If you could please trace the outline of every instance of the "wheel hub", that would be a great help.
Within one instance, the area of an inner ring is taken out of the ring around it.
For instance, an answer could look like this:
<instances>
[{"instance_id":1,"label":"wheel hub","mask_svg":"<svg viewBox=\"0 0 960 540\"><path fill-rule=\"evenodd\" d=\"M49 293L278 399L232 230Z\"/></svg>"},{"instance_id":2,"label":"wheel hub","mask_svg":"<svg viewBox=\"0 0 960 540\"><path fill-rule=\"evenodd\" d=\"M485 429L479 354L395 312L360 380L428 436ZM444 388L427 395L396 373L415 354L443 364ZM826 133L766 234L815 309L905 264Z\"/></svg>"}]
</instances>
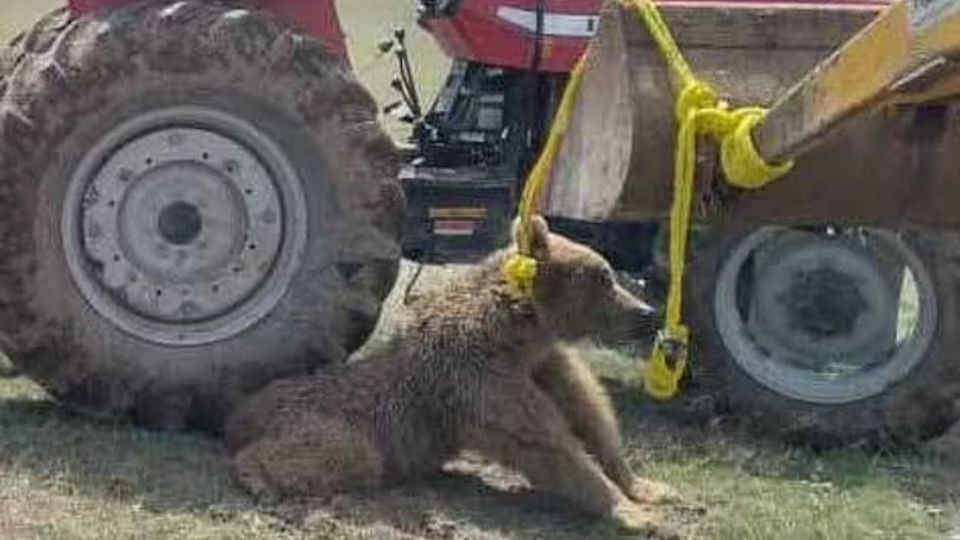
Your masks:
<instances>
[{"instance_id":1,"label":"wheel hub","mask_svg":"<svg viewBox=\"0 0 960 540\"><path fill-rule=\"evenodd\" d=\"M230 337L263 316L275 305L295 268L305 235L304 211L298 178L278 147L251 125L216 110L183 108L143 115L115 129L89 153L72 181L64 208L64 246L74 277L88 301L115 324L139 336L154 341L185 344L207 342Z\"/></svg>"},{"instance_id":2,"label":"wheel hub","mask_svg":"<svg viewBox=\"0 0 960 540\"><path fill-rule=\"evenodd\" d=\"M867 303L852 276L841 272L831 267L826 266L810 270L795 272L793 285L783 294L777 297L782 309L788 310L791 326L806 335L812 340L834 338L852 333L860 317L868 308Z\"/></svg>"},{"instance_id":3,"label":"wheel hub","mask_svg":"<svg viewBox=\"0 0 960 540\"><path fill-rule=\"evenodd\" d=\"M170 204L160 212L157 226L164 239L173 244L179 246L188 244L194 241L202 230L202 217L196 206L182 201L178 201Z\"/></svg>"},{"instance_id":4,"label":"wheel hub","mask_svg":"<svg viewBox=\"0 0 960 540\"><path fill-rule=\"evenodd\" d=\"M801 365L824 368L833 363L836 369L848 369L840 365L858 366L870 363L890 347L896 322L897 300L880 264L872 254L845 237L829 236L785 230L774 241L757 248L754 254L752 289L753 299L748 325L757 343L778 356Z\"/></svg>"},{"instance_id":5,"label":"wheel hub","mask_svg":"<svg viewBox=\"0 0 960 540\"><path fill-rule=\"evenodd\" d=\"M937 314L931 277L911 248L895 234L877 230L835 234L813 233L767 226L750 235L734 249L718 277L714 309L718 331L733 360L759 382L785 396L816 403L844 403L879 393L912 369L930 344ZM920 304L912 320L905 317L902 307L907 296Z\"/></svg>"}]
</instances>

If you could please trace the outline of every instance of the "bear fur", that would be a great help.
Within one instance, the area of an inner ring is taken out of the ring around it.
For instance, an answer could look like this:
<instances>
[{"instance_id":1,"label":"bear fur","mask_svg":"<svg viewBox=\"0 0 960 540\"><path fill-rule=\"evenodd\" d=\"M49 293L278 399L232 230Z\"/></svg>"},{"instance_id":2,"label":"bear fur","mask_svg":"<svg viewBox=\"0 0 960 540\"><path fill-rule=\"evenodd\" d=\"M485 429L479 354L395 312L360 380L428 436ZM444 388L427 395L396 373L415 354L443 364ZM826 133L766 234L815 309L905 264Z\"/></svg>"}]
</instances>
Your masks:
<instances>
[{"instance_id":1,"label":"bear fur","mask_svg":"<svg viewBox=\"0 0 960 540\"><path fill-rule=\"evenodd\" d=\"M517 294L502 277L501 265L516 249L515 244L489 257L468 277L416 302L411 319L385 346L369 358L272 383L242 403L228 421L225 435L241 482L255 494L271 498L322 496L349 490L368 489L438 473L443 464L465 450L475 451L524 474L535 489L551 493L594 515L612 518L629 529L654 529L652 505L670 492L662 486L636 477L623 457L616 416L603 388L568 343L592 336L630 333L650 343L657 321L650 307L615 283L613 271L604 258L589 248L550 232L539 216L533 220L532 251L539 264L531 298Z\"/></svg>"}]
</instances>

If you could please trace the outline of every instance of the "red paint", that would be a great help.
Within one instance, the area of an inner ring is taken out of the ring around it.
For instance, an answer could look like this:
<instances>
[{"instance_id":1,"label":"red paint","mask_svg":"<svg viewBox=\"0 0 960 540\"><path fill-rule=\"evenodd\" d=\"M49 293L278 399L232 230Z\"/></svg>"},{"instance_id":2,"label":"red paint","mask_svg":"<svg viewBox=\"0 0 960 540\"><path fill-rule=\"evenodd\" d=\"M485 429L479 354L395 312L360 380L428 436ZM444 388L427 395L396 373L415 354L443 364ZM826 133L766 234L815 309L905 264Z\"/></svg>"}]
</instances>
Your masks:
<instances>
[{"instance_id":1,"label":"red paint","mask_svg":"<svg viewBox=\"0 0 960 540\"><path fill-rule=\"evenodd\" d=\"M496 11L503 6L526 10L536 10L537 0L465 0L452 17L439 17L425 20L424 25L434 36L446 53L452 57L503 67L527 68L532 65L534 50L533 33L499 18ZM586 44L586 38L551 36L543 48L540 68L548 71L563 72L569 71L581 54ZM544 0L544 12L578 15L593 15L599 12L601 0Z\"/></svg>"},{"instance_id":2,"label":"red paint","mask_svg":"<svg viewBox=\"0 0 960 540\"><path fill-rule=\"evenodd\" d=\"M464 0L454 15L426 19L422 22L449 56L495 66L517 68L530 68L534 52L534 36L532 32L497 17L497 10L504 6L533 11L537 6L538 0ZM718 6L733 9L750 7L755 8L809 7L813 9L864 9L879 10L889 5L888 0L661 0L659 5ZM561 73L569 71L587 46L588 38L548 36L545 40L540 69ZM593 15L599 12L603 0L544 0L544 11L548 13L571 15Z\"/></svg>"},{"instance_id":3,"label":"red paint","mask_svg":"<svg viewBox=\"0 0 960 540\"><path fill-rule=\"evenodd\" d=\"M449 56L495 66L521 69L531 67L534 53L534 36L532 32L499 18L496 11L502 6L534 11L539 0L461 0L460 7L454 15L427 19L422 22ZM251 5L272 10L291 24L308 32L328 44L335 53L348 62L346 43L333 0L244 0ZM730 8L761 7L773 9L784 7L809 7L813 9L863 9L878 10L890 4L889 0L659 0L662 5L717 6ZM550 36L545 38L540 68L544 70L563 73L570 70L587 45L587 38ZM544 0L545 12L572 15L596 15L599 11L603 0ZM135 0L69 0L69 4L74 13L81 14L95 9L130 3Z\"/></svg>"},{"instance_id":4,"label":"red paint","mask_svg":"<svg viewBox=\"0 0 960 540\"><path fill-rule=\"evenodd\" d=\"M244 0L252 7L266 8L278 15L293 26L311 34L329 46L331 50L345 62L349 63L345 38L337 14L333 0ZM74 14L81 15L97 9L113 7L132 3L137 0L68 0L68 5Z\"/></svg>"},{"instance_id":5,"label":"red paint","mask_svg":"<svg viewBox=\"0 0 960 540\"><path fill-rule=\"evenodd\" d=\"M77 14L81 14L103 7L109 7L132 3L131 0L68 0L68 5L73 13Z\"/></svg>"}]
</instances>

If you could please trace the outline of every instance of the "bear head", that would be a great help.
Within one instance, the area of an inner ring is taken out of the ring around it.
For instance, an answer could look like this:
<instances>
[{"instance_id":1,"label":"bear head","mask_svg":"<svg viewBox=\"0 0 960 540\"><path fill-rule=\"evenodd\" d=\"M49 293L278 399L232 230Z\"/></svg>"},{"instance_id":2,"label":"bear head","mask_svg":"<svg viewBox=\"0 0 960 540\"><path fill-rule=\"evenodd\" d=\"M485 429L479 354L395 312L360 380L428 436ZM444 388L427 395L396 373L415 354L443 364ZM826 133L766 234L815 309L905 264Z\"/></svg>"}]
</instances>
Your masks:
<instances>
[{"instance_id":1,"label":"bear head","mask_svg":"<svg viewBox=\"0 0 960 540\"><path fill-rule=\"evenodd\" d=\"M533 302L538 316L547 328L560 339L571 341L591 337L606 343L639 342L648 347L653 344L661 319L652 307L618 283L614 270L604 257L589 247L550 231L545 220L539 216L533 216L529 236L530 255L537 261L537 273L533 285ZM517 250L519 221L514 224L512 250Z\"/></svg>"}]
</instances>

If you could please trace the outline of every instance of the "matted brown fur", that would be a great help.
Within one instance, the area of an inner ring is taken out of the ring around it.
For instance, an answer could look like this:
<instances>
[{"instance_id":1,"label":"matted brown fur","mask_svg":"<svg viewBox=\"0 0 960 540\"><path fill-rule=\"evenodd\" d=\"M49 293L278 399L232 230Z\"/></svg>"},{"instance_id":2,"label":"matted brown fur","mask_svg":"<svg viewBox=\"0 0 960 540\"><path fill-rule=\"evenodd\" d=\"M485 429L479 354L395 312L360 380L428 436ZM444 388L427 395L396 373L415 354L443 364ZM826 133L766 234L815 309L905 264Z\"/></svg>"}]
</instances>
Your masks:
<instances>
[{"instance_id":1,"label":"matted brown fur","mask_svg":"<svg viewBox=\"0 0 960 540\"><path fill-rule=\"evenodd\" d=\"M272 498L314 496L391 484L437 473L443 464L464 450L476 451L523 473L535 488L563 498L591 514L609 517L632 529L654 530L654 515L650 506L668 492L665 488L636 477L624 459L615 414L606 393L568 343L584 337L629 332L649 341L655 324L650 307L616 284L608 262L589 248L549 232L545 223L537 218L533 246L539 269L532 299L517 296L503 280L499 267L514 247L493 255L469 276L417 302L410 320L383 349L364 360L273 383L242 404L227 424L226 435L241 481L254 493Z\"/></svg>"}]
</instances>

